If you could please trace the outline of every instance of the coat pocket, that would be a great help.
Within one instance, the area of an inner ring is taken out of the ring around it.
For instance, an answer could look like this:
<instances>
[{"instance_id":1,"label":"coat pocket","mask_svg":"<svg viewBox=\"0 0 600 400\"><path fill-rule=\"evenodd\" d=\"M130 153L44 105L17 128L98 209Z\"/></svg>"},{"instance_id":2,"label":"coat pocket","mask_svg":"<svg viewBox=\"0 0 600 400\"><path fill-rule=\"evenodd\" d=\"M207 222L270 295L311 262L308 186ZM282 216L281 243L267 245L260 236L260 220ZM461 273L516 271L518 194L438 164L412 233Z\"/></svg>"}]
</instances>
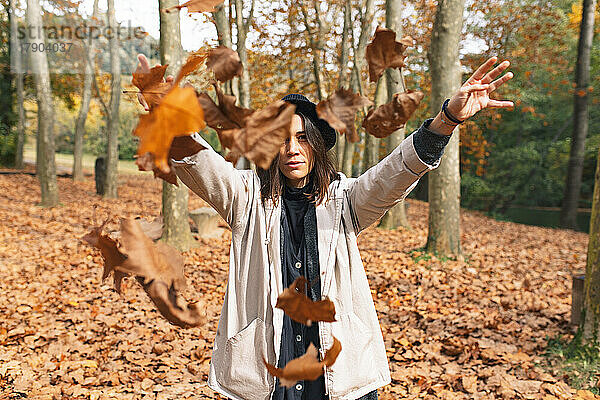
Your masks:
<instances>
[{"instance_id":1,"label":"coat pocket","mask_svg":"<svg viewBox=\"0 0 600 400\"><path fill-rule=\"evenodd\" d=\"M241 398L249 400L263 400L269 398L271 390L270 381L267 370L263 363L263 357L267 360L267 339L265 335L265 323L257 317L239 333L227 340L224 353L218 381L224 387Z\"/></svg>"}]
</instances>

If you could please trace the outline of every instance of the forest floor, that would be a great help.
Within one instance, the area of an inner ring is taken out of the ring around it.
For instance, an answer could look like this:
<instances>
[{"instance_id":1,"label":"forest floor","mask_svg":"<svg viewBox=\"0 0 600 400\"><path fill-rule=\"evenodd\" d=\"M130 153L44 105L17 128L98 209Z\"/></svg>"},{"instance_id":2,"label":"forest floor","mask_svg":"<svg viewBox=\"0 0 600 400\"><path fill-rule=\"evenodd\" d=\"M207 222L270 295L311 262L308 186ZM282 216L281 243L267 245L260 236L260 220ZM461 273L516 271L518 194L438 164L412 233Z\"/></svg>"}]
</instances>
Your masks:
<instances>
[{"instance_id":1,"label":"forest floor","mask_svg":"<svg viewBox=\"0 0 600 400\"><path fill-rule=\"evenodd\" d=\"M120 175L119 200L105 200L95 195L93 178L77 184L66 178L58 178L61 206L46 210L37 206L40 194L36 176L21 174L0 175L0 399L154 399L219 399L206 385L211 350L226 284L230 238L228 230L221 239L199 240L199 246L185 254L188 288L184 295L189 300L201 298L206 302L209 321L205 326L185 330L171 326L160 316L135 280L126 279L122 296L113 291L110 281L100 282L103 262L98 252L80 239L108 216L115 217L107 229L116 231L118 217L157 217L160 212L162 182L147 175ZM590 392L573 390L569 377L548 362L549 340L569 341L575 330L569 325L572 274L584 270L588 237L585 233L528 226L494 220L476 212L461 212L463 258L442 260L418 250L427 242L427 203L408 200L411 229L384 230L369 227L358 239L385 341L393 382L379 390L380 399L510 399L517 398L542 399L595 398ZM190 209L206 205L196 195L190 195ZM597 376L592 376L587 388L597 385Z\"/></svg>"}]
</instances>

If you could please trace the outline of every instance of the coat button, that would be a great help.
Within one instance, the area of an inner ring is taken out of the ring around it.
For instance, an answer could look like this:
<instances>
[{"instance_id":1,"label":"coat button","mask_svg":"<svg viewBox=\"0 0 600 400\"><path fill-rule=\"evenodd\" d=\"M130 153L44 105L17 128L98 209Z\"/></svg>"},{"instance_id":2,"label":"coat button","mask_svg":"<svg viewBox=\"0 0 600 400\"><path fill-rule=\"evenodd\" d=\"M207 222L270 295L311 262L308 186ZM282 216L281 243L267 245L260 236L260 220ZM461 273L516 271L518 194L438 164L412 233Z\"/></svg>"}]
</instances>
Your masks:
<instances>
[{"instance_id":1,"label":"coat button","mask_svg":"<svg viewBox=\"0 0 600 400\"><path fill-rule=\"evenodd\" d=\"M297 335L296 337L296 341L299 342L303 339L302 338L301 335Z\"/></svg>"},{"instance_id":2,"label":"coat button","mask_svg":"<svg viewBox=\"0 0 600 400\"><path fill-rule=\"evenodd\" d=\"M301 384L297 384L295 387L296 390L300 391L302 390L302 386Z\"/></svg>"},{"instance_id":3,"label":"coat button","mask_svg":"<svg viewBox=\"0 0 600 400\"><path fill-rule=\"evenodd\" d=\"M300 269L302 265L301 262L296 262L295 265L295 267L299 269L299 267Z\"/></svg>"}]
</instances>

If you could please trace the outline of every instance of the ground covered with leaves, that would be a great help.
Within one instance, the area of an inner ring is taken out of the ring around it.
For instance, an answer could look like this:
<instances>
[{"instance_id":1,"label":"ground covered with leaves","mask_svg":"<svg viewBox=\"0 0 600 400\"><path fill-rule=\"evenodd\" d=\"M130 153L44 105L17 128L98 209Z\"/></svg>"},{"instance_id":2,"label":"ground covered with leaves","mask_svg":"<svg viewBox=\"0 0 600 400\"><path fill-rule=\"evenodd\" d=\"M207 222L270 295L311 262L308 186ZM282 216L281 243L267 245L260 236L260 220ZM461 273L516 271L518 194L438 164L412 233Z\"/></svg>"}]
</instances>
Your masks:
<instances>
[{"instance_id":1,"label":"ground covered with leaves","mask_svg":"<svg viewBox=\"0 0 600 400\"><path fill-rule=\"evenodd\" d=\"M211 349L226 284L230 236L227 231L220 240L199 240L197 248L185 253L188 288L184 294L188 300L202 299L206 303L208 324L187 330L173 327L160 316L135 280L126 278L122 296L112 290L112 281L100 282L103 262L98 252L80 239L108 216L156 218L160 212L162 181L139 175L121 175L118 200L104 200L97 196L91 178L79 184L60 177L61 206L53 209L38 208L39 186L34 176L23 174L0 174L0 307L0 399L26 398L39 399L150 399L219 398L206 385ZM593 398L592 393L572 390L566 377L546 366L545 355L550 338L566 339L574 332L569 325L571 274L584 269L587 234L496 221L477 213L462 211L463 256L456 260L438 259L419 250L427 240L427 204L409 200L409 212L412 229L388 231L370 228L359 237L359 245L369 278L386 345L392 373L392 384L379 390L380 399L505 399L520 398L543 399ZM206 206L197 196L191 195L190 209ZM114 218L108 230L118 230L118 218Z\"/></svg>"}]
</instances>

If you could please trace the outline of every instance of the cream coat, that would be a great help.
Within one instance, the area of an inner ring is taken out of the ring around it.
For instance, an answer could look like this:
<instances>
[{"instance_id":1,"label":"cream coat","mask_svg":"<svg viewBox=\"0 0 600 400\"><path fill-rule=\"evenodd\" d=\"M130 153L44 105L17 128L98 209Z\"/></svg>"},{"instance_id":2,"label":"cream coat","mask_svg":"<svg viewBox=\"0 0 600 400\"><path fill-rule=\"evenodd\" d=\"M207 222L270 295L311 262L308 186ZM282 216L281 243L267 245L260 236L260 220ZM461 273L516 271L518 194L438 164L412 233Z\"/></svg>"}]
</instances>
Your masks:
<instances>
[{"instance_id":1,"label":"cream coat","mask_svg":"<svg viewBox=\"0 0 600 400\"><path fill-rule=\"evenodd\" d=\"M229 398L239 400L269 400L276 380L266 372L263 359L276 366L279 354L283 316L283 311L275 307L277 298L283 290L281 271L280 242L280 224L281 202L274 208L271 201L264 208L260 196L260 183L255 171L236 169L211 148L197 133L193 137L207 148L176 163L176 173L185 184L215 209L231 227L232 237L228 283L213 349L208 383L211 388ZM332 323L319 322L320 341L323 349L331 348L334 336L342 343L342 350L335 364L325 371L326 390L332 400L349 400L356 399L390 382L390 374L382 335L369 286L357 245L357 235L408 194L423 174L437 166L430 166L421 161L415 151L411 134L393 152L358 178L348 178L343 175L329 186L329 197L316 210L322 295L335 303L337 321Z\"/></svg>"}]
</instances>

